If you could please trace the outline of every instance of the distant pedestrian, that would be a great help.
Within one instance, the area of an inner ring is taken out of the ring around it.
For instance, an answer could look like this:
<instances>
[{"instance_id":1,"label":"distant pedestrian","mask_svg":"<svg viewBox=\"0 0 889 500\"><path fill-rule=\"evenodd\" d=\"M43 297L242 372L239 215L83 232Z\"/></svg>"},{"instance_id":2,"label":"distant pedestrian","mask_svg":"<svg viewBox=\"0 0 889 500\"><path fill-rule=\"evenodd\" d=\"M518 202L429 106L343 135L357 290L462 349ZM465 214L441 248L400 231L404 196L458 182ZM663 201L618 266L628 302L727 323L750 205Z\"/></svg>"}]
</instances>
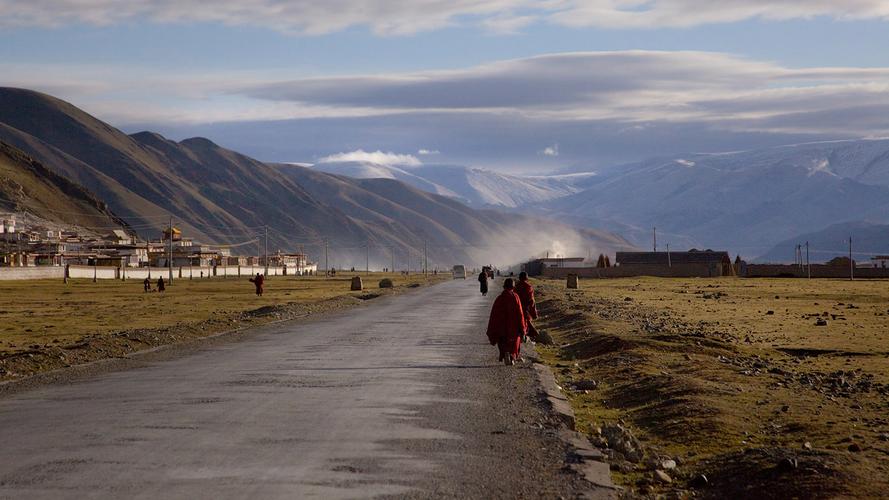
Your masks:
<instances>
[{"instance_id":1,"label":"distant pedestrian","mask_svg":"<svg viewBox=\"0 0 889 500\"><path fill-rule=\"evenodd\" d=\"M151 290L151 283L150 278L146 277L143 282L143 286L144 292L150 292Z\"/></svg>"},{"instance_id":2,"label":"distant pedestrian","mask_svg":"<svg viewBox=\"0 0 889 500\"><path fill-rule=\"evenodd\" d=\"M482 270L478 277L478 280L480 284L480 291L483 296L486 296L488 292L488 276L486 271Z\"/></svg>"},{"instance_id":3,"label":"distant pedestrian","mask_svg":"<svg viewBox=\"0 0 889 500\"><path fill-rule=\"evenodd\" d=\"M165 290L165 282L162 276L157 280L157 291L160 292L164 292Z\"/></svg>"},{"instance_id":4,"label":"distant pedestrian","mask_svg":"<svg viewBox=\"0 0 889 500\"><path fill-rule=\"evenodd\" d=\"M486 334L491 345L498 345L499 359L507 365L512 365L517 361L521 360L520 355L521 340L525 333L526 328L525 319L520 299L514 291L514 280L508 277L504 282L504 291L498 296L493 305Z\"/></svg>"},{"instance_id":5,"label":"distant pedestrian","mask_svg":"<svg viewBox=\"0 0 889 500\"><path fill-rule=\"evenodd\" d=\"M519 274L519 281L514 289L520 299L526 323L528 336L533 340L537 339L538 333L536 329L532 324L532 320L537 319L538 317L534 295L534 290L528 279L526 271Z\"/></svg>"},{"instance_id":6,"label":"distant pedestrian","mask_svg":"<svg viewBox=\"0 0 889 500\"><path fill-rule=\"evenodd\" d=\"M264 276L258 272L255 277L249 279L250 282L254 283L255 287L255 291L256 295L262 297L264 290Z\"/></svg>"}]
</instances>

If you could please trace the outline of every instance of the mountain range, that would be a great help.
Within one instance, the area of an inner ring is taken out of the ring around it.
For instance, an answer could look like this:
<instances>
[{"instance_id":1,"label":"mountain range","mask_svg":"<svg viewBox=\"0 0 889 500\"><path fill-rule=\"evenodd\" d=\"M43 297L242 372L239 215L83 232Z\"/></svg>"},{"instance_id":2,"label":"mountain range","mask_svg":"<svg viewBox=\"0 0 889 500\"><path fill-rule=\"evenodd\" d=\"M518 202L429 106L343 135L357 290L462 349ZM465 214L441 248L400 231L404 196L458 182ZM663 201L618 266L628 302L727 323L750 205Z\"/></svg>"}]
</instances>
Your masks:
<instances>
[{"instance_id":1,"label":"mountain range","mask_svg":"<svg viewBox=\"0 0 889 500\"><path fill-rule=\"evenodd\" d=\"M677 242L687 245L726 248L751 258L765 253L774 245L797 234L818 231L834 224L858 221L889 222L889 140L859 140L795 145L755 151L724 154L698 154L654 159L609 169L592 178L589 186L581 192L536 207L549 216L618 231L637 243L651 240L652 228L658 227L662 243Z\"/></svg>"},{"instance_id":2,"label":"mountain range","mask_svg":"<svg viewBox=\"0 0 889 500\"><path fill-rule=\"evenodd\" d=\"M360 179L381 178L396 179L422 190L454 198L470 206L479 207L514 208L527 204L543 202L567 196L579 192L578 183L595 174L583 174L552 176L537 176L533 177L509 175L489 170L456 165L425 164L417 166L395 165L385 165L364 161L348 161L344 162L323 162L311 166L316 170Z\"/></svg>"},{"instance_id":3,"label":"mountain range","mask_svg":"<svg viewBox=\"0 0 889 500\"><path fill-rule=\"evenodd\" d=\"M651 248L656 237L660 248L722 248L750 259L792 260L793 252L771 253L772 247L786 240L798 241L802 235L837 227L889 223L889 140L866 139L800 144L750 151L715 154L688 154L663 157L571 175L531 177L510 176L468 167L415 166L401 168L364 164L320 164L313 167L357 177L379 177L400 178L420 188L472 202L618 233L638 246ZM497 186L494 194L487 194L488 185ZM889 239L885 241L883 252L889 251Z\"/></svg>"},{"instance_id":4,"label":"mountain range","mask_svg":"<svg viewBox=\"0 0 889 500\"><path fill-rule=\"evenodd\" d=\"M779 243L769 251L760 256L757 260L765 262L788 262L793 261L797 245L801 245L804 253L806 243L808 243L810 261L814 263L826 262L836 257L847 257L849 249L849 240L851 236L852 242L853 259L863 264L869 262L870 258L879 255L889 255L889 224L877 224L865 222L852 222L836 224L819 231L802 234Z\"/></svg>"},{"instance_id":5,"label":"mountain range","mask_svg":"<svg viewBox=\"0 0 889 500\"><path fill-rule=\"evenodd\" d=\"M82 227L96 234L108 233L108 228L126 227L126 223L114 215L104 203L83 187L54 172L22 151L0 141L0 212L20 214L28 214L29 219L16 221L49 227L54 226L60 228L76 224L80 221L87 222Z\"/></svg>"},{"instance_id":6,"label":"mountain range","mask_svg":"<svg viewBox=\"0 0 889 500\"><path fill-rule=\"evenodd\" d=\"M429 193L393 179L386 181L346 178L296 166L265 163L219 146L204 137L175 142L150 131L128 135L64 101L26 89L0 88L0 141L18 149L54 173L82 186L143 237L157 237L172 217L184 233L202 241L219 244L249 243L245 250L259 253L267 228L270 250L306 248L317 260L327 244L333 265L363 267L367 258L376 267L388 267L392 260L417 259L426 247L431 265L449 265L456 262L508 264L558 246L603 251L632 247L619 236L595 230L578 230L563 224L543 223L531 216L473 209L450 197ZM80 211L69 214L85 227L96 214ZM548 230L529 239L529 229L544 226Z\"/></svg>"}]
</instances>

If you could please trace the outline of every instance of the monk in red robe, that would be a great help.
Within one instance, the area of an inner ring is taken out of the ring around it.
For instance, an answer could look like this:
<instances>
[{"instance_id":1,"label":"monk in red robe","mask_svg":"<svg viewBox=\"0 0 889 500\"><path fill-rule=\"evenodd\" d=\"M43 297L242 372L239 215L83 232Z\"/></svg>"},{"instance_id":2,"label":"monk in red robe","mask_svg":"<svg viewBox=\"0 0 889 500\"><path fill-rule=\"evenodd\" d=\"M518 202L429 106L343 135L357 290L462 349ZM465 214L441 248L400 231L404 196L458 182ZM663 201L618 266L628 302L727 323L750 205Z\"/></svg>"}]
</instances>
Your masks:
<instances>
[{"instance_id":1,"label":"monk in red robe","mask_svg":"<svg viewBox=\"0 0 889 500\"><path fill-rule=\"evenodd\" d=\"M514 291L514 280L509 278L504 281L504 291L498 296L493 305L490 316L487 331L487 336L491 345L497 345L499 349L499 360L508 365L513 365L519 358L522 338L525 334L526 327L525 318L520 299Z\"/></svg>"},{"instance_id":2,"label":"monk in red robe","mask_svg":"<svg viewBox=\"0 0 889 500\"><path fill-rule=\"evenodd\" d=\"M521 272L519 276L519 281L515 287L515 293L519 296L524 314L527 327L528 336L533 340L537 339L538 333L535 327L533 326L532 321L538 318L533 287L528 280L528 276L526 272Z\"/></svg>"},{"instance_id":3,"label":"monk in red robe","mask_svg":"<svg viewBox=\"0 0 889 500\"><path fill-rule=\"evenodd\" d=\"M248 280L255 285L255 291L256 295L262 297L264 290L264 283L265 279L263 275L258 272L255 277Z\"/></svg>"}]
</instances>

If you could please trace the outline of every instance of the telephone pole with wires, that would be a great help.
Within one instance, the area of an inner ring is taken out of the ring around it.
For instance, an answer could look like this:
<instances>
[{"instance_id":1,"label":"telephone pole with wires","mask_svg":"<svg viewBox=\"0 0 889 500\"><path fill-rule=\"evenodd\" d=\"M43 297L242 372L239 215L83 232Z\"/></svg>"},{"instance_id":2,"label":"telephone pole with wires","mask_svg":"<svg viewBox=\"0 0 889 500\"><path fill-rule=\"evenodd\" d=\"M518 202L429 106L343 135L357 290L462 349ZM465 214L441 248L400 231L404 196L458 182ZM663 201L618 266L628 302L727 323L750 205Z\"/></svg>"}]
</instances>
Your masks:
<instances>
[{"instance_id":1,"label":"telephone pole with wires","mask_svg":"<svg viewBox=\"0 0 889 500\"><path fill-rule=\"evenodd\" d=\"M811 279L811 268L809 254L809 244L808 240L805 244L806 250L806 254L805 258L806 262L807 276L808 279Z\"/></svg>"}]
</instances>

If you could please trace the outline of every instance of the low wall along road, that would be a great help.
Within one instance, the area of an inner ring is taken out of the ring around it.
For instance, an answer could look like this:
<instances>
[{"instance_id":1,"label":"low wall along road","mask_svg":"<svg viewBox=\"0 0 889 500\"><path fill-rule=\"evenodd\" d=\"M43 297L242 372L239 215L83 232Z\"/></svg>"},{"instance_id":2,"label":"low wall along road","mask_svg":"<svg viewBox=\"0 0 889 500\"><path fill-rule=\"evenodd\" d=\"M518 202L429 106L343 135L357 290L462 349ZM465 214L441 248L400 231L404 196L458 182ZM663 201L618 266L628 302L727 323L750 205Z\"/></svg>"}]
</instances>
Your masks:
<instances>
[{"instance_id":1,"label":"low wall along road","mask_svg":"<svg viewBox=\"0 0 889 500\"><path fill-rule=\"evenodd\" d=\"M169 268L163 267L142 268L74 265L67 266L69 279L128 279L143 280L147 278L155 279L169 276ZM245 277L265 273L265 266L201 266L173 267L173 278L188 279L235 277ZM66 267L58 266L38 266L36 267L16 267L0 268L0 280L64 279ZM290 275L297 275L295 270L282 267L269 266L267 274L271 276Z\"/></svg>"}]
</instances>

